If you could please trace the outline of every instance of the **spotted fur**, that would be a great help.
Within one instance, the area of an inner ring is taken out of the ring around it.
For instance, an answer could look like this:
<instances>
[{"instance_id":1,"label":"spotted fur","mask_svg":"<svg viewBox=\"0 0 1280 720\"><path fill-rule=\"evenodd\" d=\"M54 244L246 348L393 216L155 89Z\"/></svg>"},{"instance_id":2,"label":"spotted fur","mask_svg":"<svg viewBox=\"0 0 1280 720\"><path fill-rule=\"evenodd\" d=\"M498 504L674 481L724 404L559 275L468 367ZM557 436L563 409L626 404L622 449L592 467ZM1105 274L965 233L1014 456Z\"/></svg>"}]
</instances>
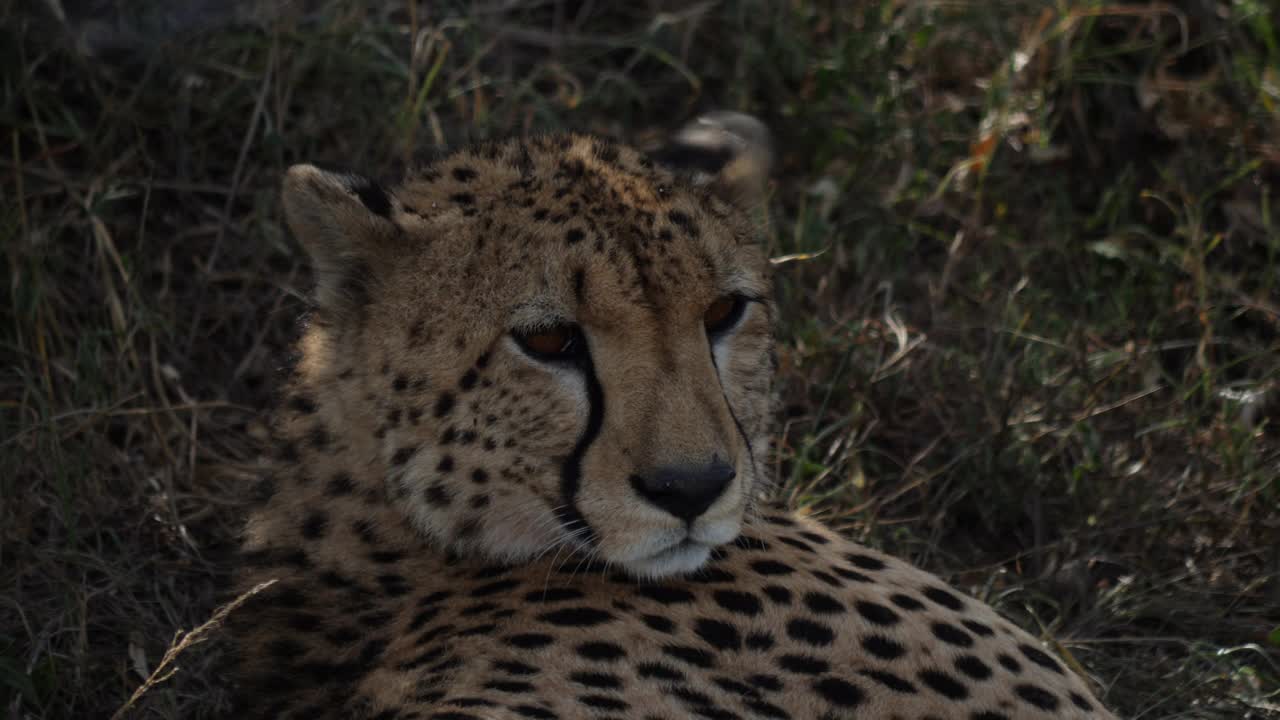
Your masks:
<instances>
[{"instance_id":1,"label":"spotted fur","mask_svg":"<svg viewBox=\"0 0 1280 720\"><path fill-rule=\"evenodd\" d=\"M1035 639L935 577L764 503L774 321L761 212L768 155L763 128L744 116L717 115L682 133L656 163L632 149L585 136L565 135L488 145L451 155L392 188L302 165L289 171L283 196L292 231L311 253L317 279L315 315L299 344L299 360L275 419L276 469L246 527L238 586L277 581L238 612L233 626L243 716L474 719L543 718L965 718L1109 718L1083 682ZM547 327L579 327L581 351L549 362L514 339ZM711 466L727 472L709 500L682 518L681 493ZM726 296L739 303L731 325L708 332L703 313Z\"/></svg>"}]
</instances>

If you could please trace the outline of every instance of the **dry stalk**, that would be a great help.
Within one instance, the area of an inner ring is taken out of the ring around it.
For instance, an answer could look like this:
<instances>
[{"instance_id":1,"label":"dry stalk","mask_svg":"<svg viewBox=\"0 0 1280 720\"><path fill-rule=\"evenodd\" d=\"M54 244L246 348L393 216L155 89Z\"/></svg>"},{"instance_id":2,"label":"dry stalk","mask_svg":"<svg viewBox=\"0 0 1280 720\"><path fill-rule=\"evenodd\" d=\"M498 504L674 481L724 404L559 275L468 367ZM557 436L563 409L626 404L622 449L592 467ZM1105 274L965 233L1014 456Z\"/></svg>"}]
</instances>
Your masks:
<instances>
[{"instance_id":1,"label":"dry stalk","mask_svg":"<svg viewBox=\"0 0 1280 720\"><path fill-rule=\"evenodd\" d=\"M257 585L214 612L211 618L190 632L178 630L160 662L155 669L122 706L111 716L111 720L120 720L135 703L150 689L172 677L181 668L172 664L184 650L205 640L208 633L222 624L229 615L252 597L274 584L277 580L273 579Z\"/></svg>"}]
</instances>

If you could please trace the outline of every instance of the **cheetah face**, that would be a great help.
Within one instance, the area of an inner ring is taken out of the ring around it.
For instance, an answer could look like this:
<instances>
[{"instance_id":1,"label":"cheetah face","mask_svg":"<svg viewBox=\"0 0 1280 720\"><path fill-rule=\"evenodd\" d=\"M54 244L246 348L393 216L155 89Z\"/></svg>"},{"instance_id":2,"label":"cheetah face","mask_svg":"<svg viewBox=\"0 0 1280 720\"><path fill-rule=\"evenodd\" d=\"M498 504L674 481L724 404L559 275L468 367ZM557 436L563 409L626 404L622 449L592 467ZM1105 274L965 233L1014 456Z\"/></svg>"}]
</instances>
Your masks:
<instances>
[{"instance_id":1,"label":"cheetah face","mask_svg":"<svg viewBox=\"0 0 1280 720\"><path fill-rule=\"evenodd\" d=\"M721 115L684 131L658 164L633 150L574 135L489 146L448 157L390 191L361 178L296 166L285 182L285 204L292 231L309 248L317 276L317 318L304 341L301 370L334 390L345 433L365 451L391 498L425 534L454 550L519 563L550 554L570 563L594 559L646 578L689 572L704 564L715 546L734 540L764 479L772 370L772 306L763 225L753 214L763 201L764 133L752 119Z\"/></svg>"}]
</instances>

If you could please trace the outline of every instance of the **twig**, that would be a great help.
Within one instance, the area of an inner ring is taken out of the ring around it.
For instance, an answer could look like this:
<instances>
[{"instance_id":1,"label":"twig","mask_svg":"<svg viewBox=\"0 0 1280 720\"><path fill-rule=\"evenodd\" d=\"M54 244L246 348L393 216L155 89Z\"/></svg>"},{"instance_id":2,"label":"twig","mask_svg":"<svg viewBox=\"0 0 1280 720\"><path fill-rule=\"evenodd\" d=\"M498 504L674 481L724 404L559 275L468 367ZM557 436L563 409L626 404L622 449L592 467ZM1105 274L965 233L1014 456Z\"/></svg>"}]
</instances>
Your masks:
<instances>
[{"instance_id":1,"label":"twig","mask_svg":"<svg viewBox=\"0 0 1280 720\"><path fill-rule=\"evenodd\" d=\"M188 648L205 640L208 633L222 624L229 615L251 598L277 582L276 578L259 584L216 611L210 619L190 632L176 631L173 641L156 668L123 705L111 716L111 720L120 720L143 695L155 686L167 680L177 673L180 668L172 664L180 653Z\"/></svg>"}]
</instances>

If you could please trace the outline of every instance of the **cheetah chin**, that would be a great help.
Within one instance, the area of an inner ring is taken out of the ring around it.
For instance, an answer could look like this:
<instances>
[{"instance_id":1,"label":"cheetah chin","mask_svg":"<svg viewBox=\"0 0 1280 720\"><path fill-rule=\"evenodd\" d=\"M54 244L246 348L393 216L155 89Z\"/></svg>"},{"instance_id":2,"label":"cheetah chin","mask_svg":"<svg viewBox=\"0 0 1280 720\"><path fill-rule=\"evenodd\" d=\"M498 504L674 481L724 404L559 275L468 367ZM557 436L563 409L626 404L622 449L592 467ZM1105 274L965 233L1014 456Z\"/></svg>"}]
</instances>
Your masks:
<instances>
[{"instance_id":1,"label":"cheetah chin","mask_svg":"<svg viewBox=\"0 0 1280 720\"><path fill-rule=\"evenodd\" d=\"M636 545L634 552L627 557L616 558L615 562L636 578L655 580L668 576L688 574L704 566L710 558L714 548L733 541L739 534L741 523L734 518L711 522L701 521L690 531L681 530L664 532L650 536L650 540Z\"/></svg>"}]
</instances>

